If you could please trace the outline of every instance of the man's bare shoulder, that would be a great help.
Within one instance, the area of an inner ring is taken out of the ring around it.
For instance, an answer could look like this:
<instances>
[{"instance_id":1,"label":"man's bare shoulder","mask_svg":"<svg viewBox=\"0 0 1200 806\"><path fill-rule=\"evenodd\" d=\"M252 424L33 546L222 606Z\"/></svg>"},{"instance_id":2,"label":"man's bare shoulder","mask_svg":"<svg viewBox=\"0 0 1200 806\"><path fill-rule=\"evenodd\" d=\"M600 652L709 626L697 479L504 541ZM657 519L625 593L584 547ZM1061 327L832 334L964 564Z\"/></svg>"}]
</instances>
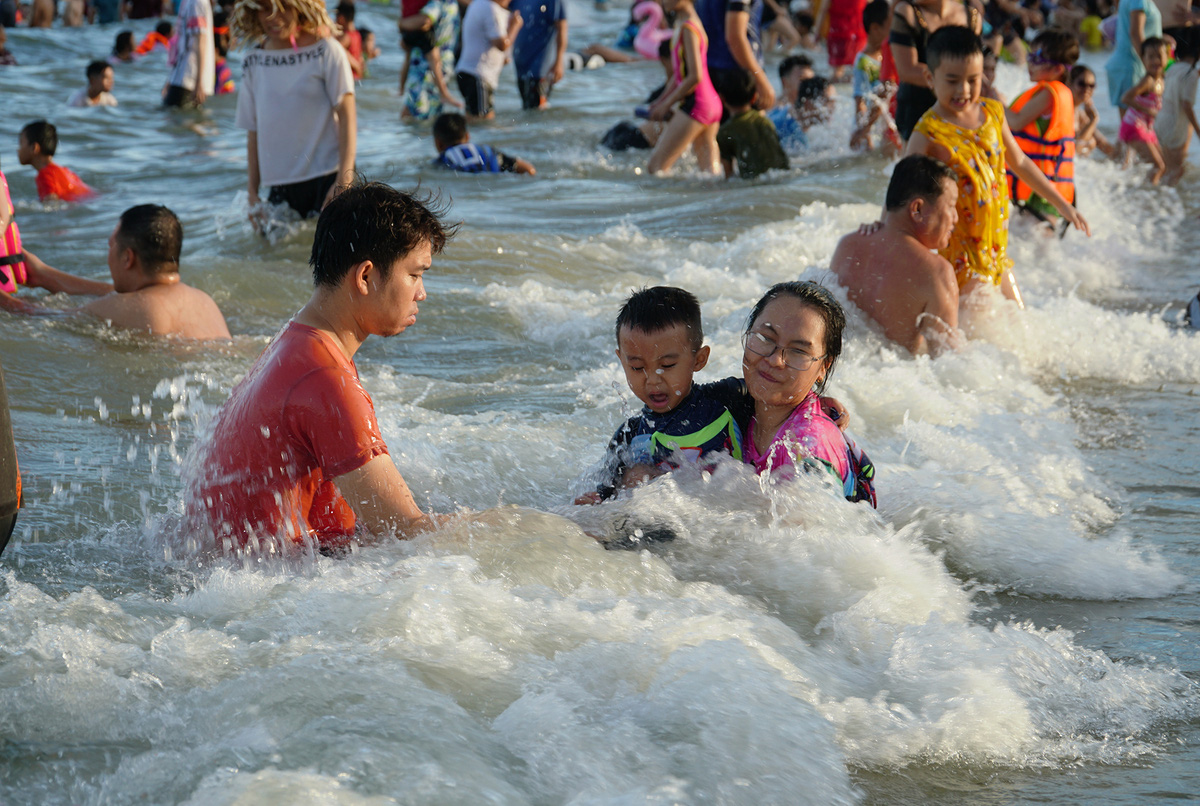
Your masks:
<instances>
[{"instance_id":1,"label":"man's bare shoulder","mask_svg":"<svg viewBox=\"0 0 1200 806\"><path fill-rule=\"evenodd\" d=\"M224 318L215 302L207 293L182 283L158 285L123 293L114 292L98 299L81 308L81 312L105 320L113 327L142 331L158 336L173 336L201 340L231 338Z\"/></svg>"}]
</instances>

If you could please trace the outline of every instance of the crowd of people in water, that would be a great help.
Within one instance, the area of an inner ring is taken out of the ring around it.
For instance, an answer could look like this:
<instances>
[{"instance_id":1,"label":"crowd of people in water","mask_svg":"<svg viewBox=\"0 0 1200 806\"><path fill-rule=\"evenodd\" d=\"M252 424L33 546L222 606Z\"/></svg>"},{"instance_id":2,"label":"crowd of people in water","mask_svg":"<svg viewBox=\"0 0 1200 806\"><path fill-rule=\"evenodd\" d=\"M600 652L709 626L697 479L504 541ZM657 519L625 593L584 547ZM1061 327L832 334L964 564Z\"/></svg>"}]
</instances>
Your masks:
<instances>
[{"instance_id":1,"label":"crowd of people in water","mask_svg":"<svg viewBox=\"0 0 1200 806\"><path fill-rule=\"evenodd\" d=\"M537 115L569 70L640 59L661 61L665 82L626 120L600 137L602 149L645 149L649 174L667 173L690 150L696 172L746 181L801 160L813 127L828 126L839 83L850 82L855 114L848 145L897 156L879 220L843 237L831 259L830 272L887 338L917 355L959 348L962 301L992 287L1017 306L1024 305L1007 246L1012 213L1090 233L1075 204L1074 162L1087 155L1148 164L1147 182L1179 182L1194 129L1199 40L1188 0L1100 0L1021 3L1014 0L837 0L791 8L772 0L636 0L617 42L570 52L564 0L402 0L399 17L401 119L430 122L439 165L453 171L538 173L532 163L471 140L468 125L495 117L497 83L511 61L523 110ZM440 521L419 508L389 454L352 359L367 336L395 336L413 325L424 294L423 275L454 233L429 202L356 176L356 82L370 80L379 45L373 32L355 26L355 4L347 0L331 11L315 0L208 0L65 0L61 24L117 24L125 18L168 17L136 47L131 31L118 31L110 57L87 64L71 106L116 106L115 73L158 47L169 51L160 104L194 110L216 94L237 92L236 125L245 130L249 218L260 231L277 208L317 219L311 259L313 296L259 358L222 408L187 486L188 524L230 550L308 542L332 552L360 533L411 535ZM575 503L596 504L689 462L704 467L729 456L784 478L801 469L828 478L847 500L876 503L874 468L866 454L843 433L847 415L839 401L821 396L841 352L846 316L835 295L817 283L795 281L768 288L745 323L742 377L697 385L693 378L708 362L698 300L685 289L658 286L633 292L616 315L615 346L630 389L645 407L614 434L598 484ZM50 267L23 244L6 180L0 172L0 307L12 315L62 315L22 289L96 298L71 311L152 335L202 340L230 339L229 329L213 298L180 280L183 226L167 207L144 203L123 212L108 241L109 284ZM36 119L19 131L17 161L34 169L40 200L86 204L96 191L55 159L60 134L52 122ZM1102 136L1093 96L1097 77L1078 61L1082 49L1107 43L1113 48L1105 68L1112 102L1120 116L1115 143ZM60 11L54 0L0 1L0 23L48 27ZM10 534L20 493L15 456L0 451L0 538ZM1032 86L1008 104L992 84L998 57L1024 64ZM831 74L819 76L809 55L823 41ZM226 62L231 47L243 48L239 78ZM19 65L20 55L8 51L0 28L0 61ZM778 59L778 87L766 67Z\"/></svg>"}]
</instances>

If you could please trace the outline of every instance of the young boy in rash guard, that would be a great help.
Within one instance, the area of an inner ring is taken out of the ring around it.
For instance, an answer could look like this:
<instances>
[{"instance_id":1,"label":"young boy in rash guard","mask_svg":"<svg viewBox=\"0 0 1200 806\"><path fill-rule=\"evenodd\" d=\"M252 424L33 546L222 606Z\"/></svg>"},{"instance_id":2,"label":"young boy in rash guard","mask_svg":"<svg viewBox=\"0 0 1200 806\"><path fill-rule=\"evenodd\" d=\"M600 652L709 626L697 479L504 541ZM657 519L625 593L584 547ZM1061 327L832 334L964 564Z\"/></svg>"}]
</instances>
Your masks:
<instances>
[{"instance_id":1,"label":"young boy in rash guard","mask_svg":"<svg viewBox=\"0 0 1200 806\"><path fill-rule=\"evenodd\" d=\"M675 287L654 287L634 292L621 308L616 321L617 353L631 391L644 405L642 411L622 425L609 443L603 475L596 491L577 497L575 504L593 504L616 495L618 490L679 467L682 461L699 462L719 452L741 459L742 433L738 423L747 423L754 407L740 377L697 386L693 384L693 374L705 366L711 349L704 345L699 302L691 293Z\"/></svg>"}]
</instances>

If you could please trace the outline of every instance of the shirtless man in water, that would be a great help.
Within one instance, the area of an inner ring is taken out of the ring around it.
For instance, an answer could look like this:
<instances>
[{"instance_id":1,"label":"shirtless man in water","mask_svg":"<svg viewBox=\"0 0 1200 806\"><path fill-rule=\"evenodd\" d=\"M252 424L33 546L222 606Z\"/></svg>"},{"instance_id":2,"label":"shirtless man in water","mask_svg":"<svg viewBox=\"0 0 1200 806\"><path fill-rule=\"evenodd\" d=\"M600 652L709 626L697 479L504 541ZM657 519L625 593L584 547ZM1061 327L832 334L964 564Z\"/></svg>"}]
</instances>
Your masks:
<instances>
[{"instance_id":1,"label":"shirtless man in water","mask_svg":"<svg viewBox=\"0 0 1200 806\"><path fill-rule=\"evenodd\" d=\"M831 270L848 292L849 299L882 327L886 336L915 354L936 353L959 347L962 337L958 327L959 291L952 265L935 251L946 246L957 219L956 206L958 191L954 172L943 164L927 156L910 156L897 163L887 190L883 226L867 235L860 231L842 237L831 260Z\"/></svg>"},{"instance_id":2,"label":"shirtless man in water","mask_svg":"<svg viewBox=\"0 0 1200 806\"><path fill-rule=\"evenodd\" d=\"M95 295L101 297L70 312L90 315L106 321L113 327L143 331L156 336L173 336L201 340L231 338L223 314L209 295L182 282L179 273L179 261L183 237L182 226L173 212L159 205L141 205L124 211L108 240L108 264L113 283L108 283L76 277L49 266L25 249L26 285L63 293ZM15 313L45 315L59 312L0 293L0 307Z\"/></svg>"}]
</instances>

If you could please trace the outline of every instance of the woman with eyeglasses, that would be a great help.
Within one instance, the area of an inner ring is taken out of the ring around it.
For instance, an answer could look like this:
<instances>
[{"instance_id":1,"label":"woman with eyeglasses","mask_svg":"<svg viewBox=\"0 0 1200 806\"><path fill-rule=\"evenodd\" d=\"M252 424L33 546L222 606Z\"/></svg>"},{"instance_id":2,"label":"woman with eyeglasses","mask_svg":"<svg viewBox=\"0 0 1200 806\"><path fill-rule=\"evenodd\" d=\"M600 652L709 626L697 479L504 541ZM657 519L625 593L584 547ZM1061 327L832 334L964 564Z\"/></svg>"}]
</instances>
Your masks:
<instances>
[{"instance_id":1,"label":"woman with eyeglasses","mask_svg":"<svg viewBox=\"0 0 1200 806\"><path fill-rule=\"evenodd\" d=\"M754 402L754 414L745 433L743 455L746 462L754 465L758 472L779 472L790 478L798 467L832 473L849 501L875 501L874 470L868 458L842 434L834 420L822 410L818 395L822 392L840 354L846 317L840 304L826 288L812 281L777 283L758 301L749 317L744 339L743 373L747 389Z\"/></svg>"}]
</instances>

